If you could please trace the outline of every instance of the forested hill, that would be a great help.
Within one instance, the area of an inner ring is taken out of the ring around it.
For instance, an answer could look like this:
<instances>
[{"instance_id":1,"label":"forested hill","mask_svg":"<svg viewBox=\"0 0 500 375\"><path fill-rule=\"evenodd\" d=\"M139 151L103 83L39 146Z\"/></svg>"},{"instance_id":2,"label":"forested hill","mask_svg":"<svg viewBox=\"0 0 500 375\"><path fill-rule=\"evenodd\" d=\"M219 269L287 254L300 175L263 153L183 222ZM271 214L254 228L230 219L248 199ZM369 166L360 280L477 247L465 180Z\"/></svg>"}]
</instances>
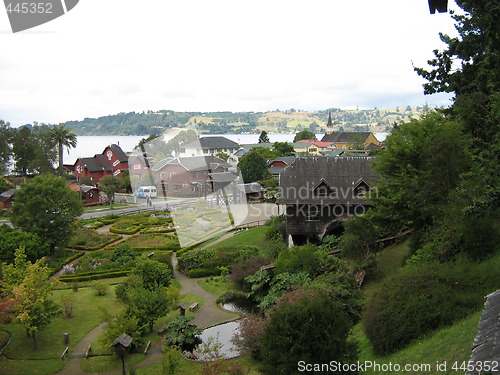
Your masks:
<instances>
[{"instance_id":1,"label":"forested hill","mask_svg":"<svg viewBox=\"0 0 500 375\"><path fill-rule=\"evenodd\" d=\"M419 118L425 107L412 108L408 106L404 108L360 110L343 110L335 108L312 112L301 111L293 109L284 111L258 112L180 112L169 110L122 113L95 118L86 118L81 121L69 121L65 123L76 135L136 135L159 134L169 128L195 125L200 132L216 134L231 133L252 133L264 130L271 132L291 133L306 129L316 132L324 131L328 117L328 113L332 113L332 121L336 130L345 131L369 131L376 132L389 131L395 122L407 121L412 117Z\"/></svg>"}]
</instances>

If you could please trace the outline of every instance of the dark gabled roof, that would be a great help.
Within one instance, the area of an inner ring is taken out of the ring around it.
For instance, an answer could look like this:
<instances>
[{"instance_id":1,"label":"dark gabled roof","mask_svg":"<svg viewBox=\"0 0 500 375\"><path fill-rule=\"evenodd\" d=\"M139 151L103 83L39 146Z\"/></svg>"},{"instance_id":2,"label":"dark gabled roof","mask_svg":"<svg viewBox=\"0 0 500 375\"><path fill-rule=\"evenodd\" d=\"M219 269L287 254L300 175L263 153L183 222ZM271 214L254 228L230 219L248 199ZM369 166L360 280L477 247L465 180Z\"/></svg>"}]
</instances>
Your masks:
<instances>
[{"instance_id":1,"label":"dark gabled roof","mask_svg":"<svg viewBox=\"0 0 500 375\"><path fill-rule=\"evenodd\" d=\"M272 167L268 168L268 171L273 175L277 175L281 174L286 167L284 166L278 166L276 167Z\"/></svg>"},{"instance_id":2,"label":"dark gabled roof","mask_svg":"<svg viewBox=\"0 0 500 375\"><path fill-rule=\"evenodd\" d=\"M108 146L113 152L119 160L119 161L123 163L128 162L128 157L125 153L121 148L121 147L115 144L112 144ZM102 154L104 155L105 151L105 149Z\"/></svg>"},{"instance_id":3,"label":"dark gabled roof","mask_svg":"<svg viewBox=\"0 0 500 375\"><path fill-rule=\"evenodd\" d=\"M213 136L209 137L203 137L186 145L183 146L183 148L206 148L210 149L212 148L216 149L223 148L240 148L239 144L227 138L220 136Z\"/></svg>"},{"instance_id":4,"label":"dark gabled roof","mask_svg":"<svg viewBox=\"0 0 500 375\"><path fill-rule=\"evenodd\" d=\"M81 158L79 159L81 167L86 169L90 172L99 172L103 171L103 167L96 158L92 157L93 158Z\"/></svg>"},{"instance_id":5,"label":"dark gabled roof","mask_svg":"<svg viewBox=\"0 0 500 375\"><path fill-rule=\"evenodd\" d=\"M498 361L500 358L500 289L487 296L484 309L478 325L478 332L474 342L471 357L469 364L477 363L478 365L485 364L492 361ZM473 371L468 371L466 375L478 374L477 370ZM492 373L499 373L498 370Z\"/></svg>"},{"instance_id":6,"label":"dark gabled roof","mask_svg":"<svg viewBox=\"0 0 500 375\"><path fill-rule=\"evenodd\" d=\"M374 186L377 175L371 167L372 158L368 157L332 157L320 156L318 157L300 157L296 159L294 163L286 168L280 176L280 197L279 202L282 204L319 204L318 200L322 201L326 204L342 204L360 202L363 198L355 196L355 188L361 181L365 181L369 186ZM332 188L332 194L329 193L327 197L317 198L315 189L322 182Z\"/></svg>"},{"instance_id":7,"label":"dark gabled roof","mask_svg":"<svg viewBox=\"0 0 500 375\"><path fill-rule=\"evenodd\" d=\"M118 344L120 344L127 348L128 348L133 340L133 338L128 335L124 333L117 337L111 345L111 346L115 346Z\"/></svg>"},{"instance_id":8,"label":"dark gabled roof","mask_svg":"<svg viewBox=\"0 0 500 375\"><path fill-rule=\"evenodd\" d=\"M364 142L369 136L372 132L333 132L330 134L325 134L321 140L321 141L326 142L341 143Z\"/></svg>"},{"instance_id":9,"label":"dark gabled roof","mask_svg":"<svg viewBox=\"0 0 500 375\"><path fill-rule=\"evenodd\" d=\"M103 168L105 170L109 172L113 172L113 168L106 157L104 155L100 154L97 154L93 157L96 158Z\"/></svg>"},{"instance_id":10,"label":"dark gabled roof","mask_svg":"<svg viewBox=\"0 0 500 375\"><path fill-rule=\"evenodd\" d=\"M327 151L321 151L321 154L325 156L331 156L329 157L336 156L341 156L344 152L344 150L331 150Z\"/></svg>"}]
</instances>

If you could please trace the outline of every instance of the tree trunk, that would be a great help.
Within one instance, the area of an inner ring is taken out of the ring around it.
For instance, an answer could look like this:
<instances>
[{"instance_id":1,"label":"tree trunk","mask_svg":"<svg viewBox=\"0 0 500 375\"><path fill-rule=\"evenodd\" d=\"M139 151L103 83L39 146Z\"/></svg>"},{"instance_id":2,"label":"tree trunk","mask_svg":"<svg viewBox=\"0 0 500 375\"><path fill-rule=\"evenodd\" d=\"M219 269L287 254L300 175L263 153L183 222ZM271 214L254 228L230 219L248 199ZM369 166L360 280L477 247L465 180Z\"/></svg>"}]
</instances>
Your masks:
<instances>
[{"instance_id":1,"label":"tree trunk","mask_svg":"<svg viewBox=\"0 0 500 375\"><path fill-rule=\"evenodd\" d=\"M59 162L59 171L62 176L63 172L63 146L62 142L59 142L58 146L58 150L59 156L58 154Z\"/></svg>"},{"instance_id":2,"label":"tree trunk","mask_svg":"<svg viewBox=\"0 0 500 375\"><path fill-rule=\"evenodd\" d=\"M36 351L37 350L37 346L36 335L34 331L32 334L33 347L33 351Z\"/></svg>"}]
</instances>

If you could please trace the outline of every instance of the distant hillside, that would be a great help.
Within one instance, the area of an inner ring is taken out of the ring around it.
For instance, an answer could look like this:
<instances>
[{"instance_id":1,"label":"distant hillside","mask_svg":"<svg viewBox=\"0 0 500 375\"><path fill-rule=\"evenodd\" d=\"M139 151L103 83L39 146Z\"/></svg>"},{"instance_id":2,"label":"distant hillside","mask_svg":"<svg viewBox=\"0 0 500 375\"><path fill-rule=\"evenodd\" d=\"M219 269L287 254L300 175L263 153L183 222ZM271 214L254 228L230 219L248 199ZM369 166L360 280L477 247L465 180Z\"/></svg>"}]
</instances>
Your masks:
<instances>
[{"instance_id":1,"label":"distant hillside","mask_svg":"<svg viewBox=\"0 0 500 375\"><path fill-rule=\"evenodd\" d=\"M343 110L334 108L313 112L309 112L292 109L284 111L259 112L178 112L170 110L122 113L95 118L86 118L81 121L69 121L65 124L78 135L139 135L160 134L169 128L176 127L196 126L200 132L216 134L231 133L257 133L263 130L278 133L293 133L305 129L309 129L316 133L325 132L328 113L332 113L332 121L336 130L381 132L390 130L395 122L404 121L409 121L410 117L418 118L424 109L420 107L415 108L405 107L407 108L359 110Z\"/></svg>"}]
</instances>

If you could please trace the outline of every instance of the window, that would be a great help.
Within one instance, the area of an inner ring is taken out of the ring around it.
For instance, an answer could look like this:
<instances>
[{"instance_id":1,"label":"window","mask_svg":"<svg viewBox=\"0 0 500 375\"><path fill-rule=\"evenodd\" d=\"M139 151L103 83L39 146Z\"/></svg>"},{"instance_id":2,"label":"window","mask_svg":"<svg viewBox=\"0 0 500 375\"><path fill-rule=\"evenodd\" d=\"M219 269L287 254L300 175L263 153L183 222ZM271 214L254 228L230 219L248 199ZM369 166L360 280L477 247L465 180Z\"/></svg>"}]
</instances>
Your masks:
<instances>
[{"instance_id":1,"label":"window","mask_svg":"<svg viewBox=\"0 0 500 375\"><path fill-rule=\"evenodd\" d=\"M326 198L331 193L331 189L330 188L325 182L321 182L316 188L314 191L314 196L321 198Z\"/></svg>"},{"instance_id":2,"label":"window","mask_svg":"<svg viewBox=\"0 0 500 375\"><path fill-rule=\"evenodd\" d=\"M321 216L321 211L320 206L314 205L308 205L306 209L306 221L312 222L313 221L319 221Z\"/></svg>"},{"instance_id":3,"label":"window","mask_svg":"<svg viewBox=\"0 0 500 375\"><path fill-rule=\"evenodd\" d=\"M136 170L141 169L141 165L139 164L134 164L134 169Z\"/></svg>"},{"instance_id":4,"label":"window","mask_svg":"<svg viewBox=\"0 0 500 375\"><path fill-rule=\"evenodd\" d=\"M170 173L170 179L175 179L176 175L175 173Z\"/></svg>"}]
</instances>

